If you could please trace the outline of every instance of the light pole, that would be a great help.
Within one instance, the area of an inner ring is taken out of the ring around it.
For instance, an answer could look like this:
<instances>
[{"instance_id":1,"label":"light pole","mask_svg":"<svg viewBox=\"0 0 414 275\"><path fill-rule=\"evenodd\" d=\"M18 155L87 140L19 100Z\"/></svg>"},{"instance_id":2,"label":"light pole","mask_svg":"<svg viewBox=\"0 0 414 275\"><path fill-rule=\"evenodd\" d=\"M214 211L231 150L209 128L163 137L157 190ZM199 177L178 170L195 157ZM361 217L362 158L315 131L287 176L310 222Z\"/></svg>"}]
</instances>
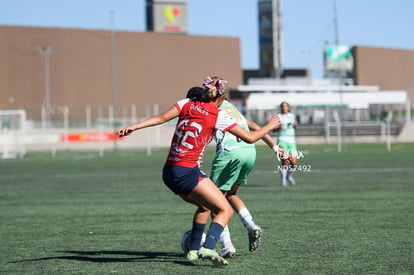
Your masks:
<instances>
[{"instance_id":1,"label":"light pole","mask_svg":"<svg viewBox=\"0 0 414 275\"><path fill-rule=\"evenodd\" d=\"M113 124L112 126L114 130L114 132L116 132L116 128L117 108L117 101L116 84L117 86L116 79L116 73L117 75L116 66L116 41L114 27L114 12L112 9L110 12L110 39L111 61L111 81L112 87L111 85L112 95L112 103L113 119L112 117ZM117 140L115 136L113 146L113 151L116 152L117 150Z\"/></svg>"},{"instance_id":2,"label":"light pole","mask_svg":"<svg viewBox=\"0 0 414 275\"><path fill-rule=\"evenodd\" d=\"M44 56L44 73L45 97L42 108L42 128L46 128L50 126L51 104L50 80L50 55L53 51L53 48L50 46L42 46L38 47L39 52Z\"/></svg>"},{"instance_id":3,"label":"light pole","mask_svg":"<svg viewBox=\"0 0 414 275\"><path fill-rule=\"evenodd\" d=\"M338 152L342 152L343 147L342 130L342 123L345 123L345 113L346 109L344 110L342 83L343 81L342 69L341 60L338 61L338 66L336 74L336 80L338 81L339 87L339 108L338 129L339 133L338 134L338 141L337 148ZM340 48L339 41L339 35L338 18L337 5L336 0L333 0L334 18L334 29L336 50L340 55L339 46Z\"/></svg>"}]
</instances>

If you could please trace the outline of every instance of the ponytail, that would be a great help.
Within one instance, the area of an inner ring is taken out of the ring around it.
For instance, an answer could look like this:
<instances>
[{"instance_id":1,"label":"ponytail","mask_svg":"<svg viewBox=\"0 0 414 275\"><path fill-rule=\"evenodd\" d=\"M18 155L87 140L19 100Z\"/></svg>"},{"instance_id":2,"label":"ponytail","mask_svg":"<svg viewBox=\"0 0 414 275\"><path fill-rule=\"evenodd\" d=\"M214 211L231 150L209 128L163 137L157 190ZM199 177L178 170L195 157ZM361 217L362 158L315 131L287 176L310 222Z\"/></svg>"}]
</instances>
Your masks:
<instances>
[{"instance_id":1,"label":"ponytail","mask_svg":"<svg viewBox=\"0 0 414 275\"><path fill-rule=\"evenodd\" d=\"M207 96L211 99L213 99L217 97L217 88L214 86L210 88L206 88L206 92Z\"/></svg>"}]
</instances>

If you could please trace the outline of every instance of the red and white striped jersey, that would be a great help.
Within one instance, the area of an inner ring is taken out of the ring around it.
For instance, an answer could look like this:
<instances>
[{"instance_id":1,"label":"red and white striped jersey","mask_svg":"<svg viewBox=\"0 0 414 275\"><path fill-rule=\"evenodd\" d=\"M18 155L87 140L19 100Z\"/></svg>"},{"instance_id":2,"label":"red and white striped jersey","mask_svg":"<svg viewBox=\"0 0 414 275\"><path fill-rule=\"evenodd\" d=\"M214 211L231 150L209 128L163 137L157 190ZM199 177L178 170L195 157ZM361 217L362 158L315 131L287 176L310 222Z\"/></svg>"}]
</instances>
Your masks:
<instances>
[{"instance_id":1,"label":"red and white striped jersey","mask_svg":"<svg viewBox=\"0 0 414 275\"><path fill-rule=\"evenodd\" d=\"M180 166L191 168L197 165L201 166L203 156L206 146L211 140L215 130L219 130L225 132L237 125L237 123L225 112L219 110L214 103L210 103L195 101L188 99L179 100L174 106L179 110L179 116L174 135L172 139L170 150L166 163L167 165Z\"/></svg>"}]
</instances>

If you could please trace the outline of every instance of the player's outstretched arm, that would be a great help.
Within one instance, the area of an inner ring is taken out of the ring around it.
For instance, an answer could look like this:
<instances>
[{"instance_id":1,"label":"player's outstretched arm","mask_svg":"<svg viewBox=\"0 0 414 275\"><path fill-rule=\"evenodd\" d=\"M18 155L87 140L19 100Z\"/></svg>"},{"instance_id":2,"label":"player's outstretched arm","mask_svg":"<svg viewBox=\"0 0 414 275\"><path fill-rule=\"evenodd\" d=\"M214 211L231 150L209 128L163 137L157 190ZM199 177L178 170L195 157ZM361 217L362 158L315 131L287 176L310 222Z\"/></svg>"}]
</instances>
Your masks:
<instances>
[{"instance_id":1,"label":"player's outstretched arm","mask_svg":"<svg viewBox=\"0 0 414 275\"><path fill-rule=\"evenodd\" d=\"M276 154L281 156L282 155L285 153L284 149L280 148L276 143L271 137L269 134L266 134L262 139ZM250 120L246 119L248 126L251 130L256 130L260 129L260 126L256 123ZM277 125L276 127L278 127Z\"/></svg>"},{"instance_id":2,"label":"player's outstretched arm","mask_svg":"<svg viewBox=\"0 0 414 275\"><path fill-rule=\"evenodd\" d=\"M278 126L280 124L280 120L278 116L274 116L270 117L267 122L264 126L254 131L247 131L238 125L230 129L229 132L230 132L243 140L248 143L253 143L262 138L271 130Z\"/></svg>"},{"instance_id":3,"label":"player's outstretched arm","mask_svg":"<svg viewBox=\"0 0 414 275\"><path fill-rule=\"evenodd\" d=\"M126 136L130 135L134 131L148 127L159 125L164 123L174 118L178 117L179 113L178 109L174 106L173 105L170 109L158 115L151 117L131 126L119 129L117 132L118 137Z\"/></svg>"},{"instance_id":4,"label":"player's outstretched arm","mask_svg":"<svg viewBox=\"0 0 414 275\"><path fill-rule=\"evenodd\" d=\"M276 144L274 140L273 140L269 134L266 134L266 135L262 137L262 139L269 147L273 149L273 148ZM246 119L249 129L254 130L259 130L261 127L256 123L250 120Z\"/></svg>"}]
</instances>

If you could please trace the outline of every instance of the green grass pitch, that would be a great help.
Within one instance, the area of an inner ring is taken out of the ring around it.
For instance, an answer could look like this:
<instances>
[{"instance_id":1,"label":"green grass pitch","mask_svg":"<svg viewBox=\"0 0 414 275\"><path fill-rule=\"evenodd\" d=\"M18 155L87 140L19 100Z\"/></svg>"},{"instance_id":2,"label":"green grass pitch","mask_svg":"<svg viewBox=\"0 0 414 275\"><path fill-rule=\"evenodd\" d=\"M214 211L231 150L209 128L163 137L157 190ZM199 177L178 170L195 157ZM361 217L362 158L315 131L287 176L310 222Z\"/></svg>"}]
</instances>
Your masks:
<instances>
[{"instance_id":1,"label":"green grass pitch","mask_svg":"<svg viewBox=\"0 0 414 275\"><path fill-rule=\"evenodd\" d=\"M0 273L11 274L262 274L414 274L414 144L394 144L390 153L384 144L349 144L342 153L337 153L334 145L298 146L305 153L295 174L297 186L284 188L280 185L276 158L268 147L258 146L256 165L249 178L249 185L241 188L239 194L264 232L262 246L251 254L247 248L247 233L235 214L229 225L238 254L224 269L213 269L208 261L200 261L196 266L188 265L180 248L180 236L190 228L194 207L184 202L167 189L161 178L161 171L167 152L166 148L154 150L152 156L147 156L145 150L110 152L99 158L98 152L58 152L55 158L46 153L31 153L24 159L0 160ZM209 174L210 165L214 152L213 147L208 147L204 161L204 170Z\"/></svg>"}]
</instances>

